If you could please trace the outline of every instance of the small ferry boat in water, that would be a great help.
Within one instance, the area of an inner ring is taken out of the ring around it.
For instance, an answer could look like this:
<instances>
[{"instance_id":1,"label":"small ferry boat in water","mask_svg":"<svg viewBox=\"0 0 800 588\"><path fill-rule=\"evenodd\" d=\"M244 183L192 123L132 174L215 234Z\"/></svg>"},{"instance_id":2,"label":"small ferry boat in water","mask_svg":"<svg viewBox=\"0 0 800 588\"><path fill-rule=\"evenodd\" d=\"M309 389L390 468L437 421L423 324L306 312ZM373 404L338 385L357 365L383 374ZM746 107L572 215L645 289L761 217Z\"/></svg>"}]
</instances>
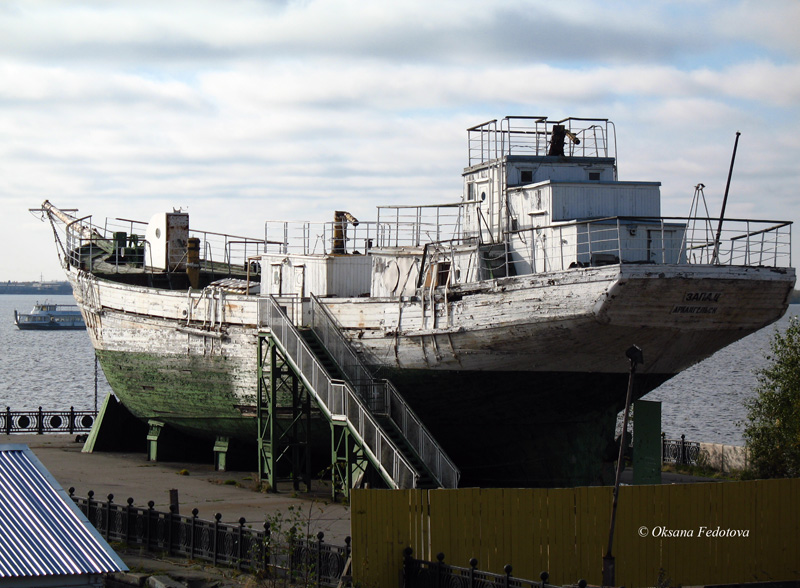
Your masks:
<instances>
[{"instance_id":1,"label":"small ferry boat in water","mask_svg":"<svg viewBox=\"0 0 800 588\"><path fill-rule=\"evenodd\" d=\"M15 309L14 314L14 323L21 330L74 330L87 328L77 305L45 303L41 304L37 302L30 313L20 313Z\"/></svg>"},{"instance_id":2,"label":"small ferry boat in water","mask_svg":"<svg viewBox=\"0 0 800 588\"><path fill-rule=\"evenodd\" d=\"M272 477L278 459L290 455L295 473L316 425L329 426L326 446L313 448L313 455L332 455L331 471L355 485L371 467L389 487L522 486L573 486L613 482L616 414L624 407L630 364L625 351L635 344L643 350L644 362L637 370L632 399L638 399L681 371L783 316L794 286L790 221L661 216L660 182L618 180L615 126L608 119L508 117L469 128L462 197L453 203L378 207L376 221L361 222L345 211L336 211L330 223L267 221L261 238L249 238L190 230L188 213L158 213L146 224L121 219L97 223L45 201L38 211L64 234L58 251L100 362L115 395L134 415L155 427L162 425L225 445L232 438L258 447L261 471Z\"/></svg>"}]
</instances>

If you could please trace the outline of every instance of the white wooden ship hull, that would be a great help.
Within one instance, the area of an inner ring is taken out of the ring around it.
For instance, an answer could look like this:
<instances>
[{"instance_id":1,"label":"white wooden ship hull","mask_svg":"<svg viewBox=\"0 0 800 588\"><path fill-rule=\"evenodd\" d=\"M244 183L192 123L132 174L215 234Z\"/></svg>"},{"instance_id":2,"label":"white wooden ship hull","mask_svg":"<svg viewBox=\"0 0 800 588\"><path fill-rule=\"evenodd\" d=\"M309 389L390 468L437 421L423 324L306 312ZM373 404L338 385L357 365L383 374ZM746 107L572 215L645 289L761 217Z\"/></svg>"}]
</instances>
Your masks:
<instances>
[{"instance_id":1,"label":"white wooden ship hull","mask_svg":"<svg viewBox=\"0 0 800 588\"><path fill-rule=\"evenodd\" d=\"M645 362L635 377L634 398L640 398L679 372L737 340L777 320L785 311L794 282L794 272L758 268L658 266L615 266L499 280L494 284L452 293L457 302L437 303L437 328L424 328L432 323L419 302L381 302L364 299L326 302L352 342L382 374L391 379L461 469L463 484L489 486L573 485L611 483L617 450L613 443L617 414L623 408L629 370L625 349L636 343L644 352Z\"/></svg>"},{"instance_id":2,"label":"white wooden ship hull","mask_svg":"<svg viewBox=\"0 0 800 588\"><path fill-rule=\"evenodd\" d=\"M674 375L734 341L777 320L785 312L794 280L794 271L741 267L620 265L500 279L492 283L452 288L447 302L442 295L437 296L434 305L418 300L333 299L324 301L357 349L376 367L429 370L628 372L625 350L634 343L647 353L642 372Z\"/></svg>"},{"instance_id":3,"label":"white wooden ship hull","mask_svg":"<svg viewBox=\"0 0 800 588\"><path fill-rule=\"evenodd\" d=\"M645 361L636 378L635 396L639 398L680 371L782 316L794 283L794 271L759 268L622 265L559 272L544 276L521 276L451 290L447 303L356 298L323 301L355 348L378 373L390 378L462 470L463 485L566 485L607 482L615 452L609 444L624 395L629 367L624 351L633 343L644 349ZM105 374L118 397L138 418L163 421L190 435L211 437L223 434L251 444L256 436L257 336L260 321L258 297L226 293L188 292L138 287L107 281L73 268L69 277ZM571 462L568 455L580 455L582 459Z\"/></svg>"}]
</instances>

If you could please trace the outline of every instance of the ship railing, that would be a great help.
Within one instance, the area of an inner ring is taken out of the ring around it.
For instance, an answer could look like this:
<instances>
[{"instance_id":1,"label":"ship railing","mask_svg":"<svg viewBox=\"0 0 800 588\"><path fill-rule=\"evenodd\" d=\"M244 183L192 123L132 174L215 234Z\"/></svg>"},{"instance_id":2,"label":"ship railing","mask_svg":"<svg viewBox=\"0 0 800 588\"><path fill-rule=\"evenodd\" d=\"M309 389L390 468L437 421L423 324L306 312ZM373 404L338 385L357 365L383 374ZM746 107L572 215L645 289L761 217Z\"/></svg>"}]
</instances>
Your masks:
<instances>
[{"instance_id":1,"label":"ship railing","mask_svg":"<svg viewBox=\"0 0 800 588\"><path fill-rule=\"evenodd\" d=\"M374 377L359 355L344 336L336 320L317 296L311 295L311 326L317 336L339 367L373 412L389 417L441 486L447 488L457 488L460 477L460 471L437 442L391 381Z\"/></svg>"},{"instance_id":2,"label":"ship railing","mask_svg":"<svg viewBox=\"0 0 800 588\"><path fill-rule=\"evenodd\" d=\"M549 246L532 247L532 257L542 268L557 256L561 264L600 265L611 263L637 263L773 267L791 267L791 221L783 221L742 219L725 219L718 239L716 230L712 231L706 227L718 227L719 219L691 219L680 217L647 218L627 217L615 217L563 226L551 225L552 237ZM535 229L528 233L531 242L545 232ZM539 238L539 245L543 245L543 240ZM704 228L697 229L698 224Z\"/></svg>"},{"instance_id":3,"label":"ship railing","mask_svg":"<svg viewBox=\"0 0 800 588\"><path fill-rule=\"evenodd\" d=\"M105 224L101 226L93 223L91 215L71 223L66 228L68 258L71 265L93 271L96 257L105 253L115 254L105 259L104 263L113 267L118 273L122 268L133 266L143 268L152 267L152 254L145 236L147 223L125 219L106 219Z\"/></svg>"},{"instance_id":4,"label":"ship railing","mask_svg":"<svg viewBox=\"0 0 800 588\"><path fill-rule=\"evenodd\" d=\"M46 201L40 209L30 209L48 216L55 229L58 224L66 237L62 243L60 231L55 233L63 264L93 271L98 259L118 272L128 272L132 268L139 268L144 272L153 270L153 257L150 245L145 238L148 223L124 218L107 219L104 225L93 224L92 216L76 217L77 209L59 210ZM201 260L202 269L227 276L251 274L260 272L260 266L252 261L264 248L264 240L213 232L190 230L189 236L200 239L202 250L207 253ZM187 251L183 248L173 255L167 252L171 266L169 271L174 271L177 265L181 272L186 261Z\"/></svg>"},{"instance_id":5,"label":"ship railing","mask_svg":"<svg viewBox=\"0 0 800 588\"><path fill-rule=\"evenodd\" d=\"M493 245L489 258L484 254L483 265L491 268L493 277L508 275L521 275L573 268L625 263L662 265L671 264L764 267L791 267L791 221L739 219L725 219L717 240L718 219L692 219L681 217L644 218L638 217L608 217L586 221L575 221L509 231L503 246Z\"/></svg>"},{"instance_id":6,"label":"ship railing","mask_svg":"<svg viewBox=\"0 0 800 588\"><path fill-rule=\"evenodd\" d=\"M251 274L260 272L258 265L251 262L252 258L263 252L264 240L216 232L190 229L189 236L200 240L200 249L203 253L200 260L200 270L231 276L245 272L249 269ZM129 219L117 218L107 219L103 230L104 235L110 235L117 242L122 243L127 240L128 247L143 245L149 254L149 244L145 239L148 223ZM182 264L186 263L186 251L182 250L179 255ZM151 258L146 252L146 260Z\"/></svg>"},{"instance_id":7,"label":"ship railing","mask_svg":"<svg viewBox=\"0 0 800 588\"><path fill-rule=\"evenodd\" d=\"M495 119L468 129L468 158L470 166L490 162L504 156L520 155L537 156L546 156L551 154L553 128L557 125L563 126L568 132L563 145L564 155L572 157L616 157L616 137L614 123L606 119L595 119L571 117L559 120L550 120L541 116L508 116L499 121Z\"/></svg>"},{"instance_id":8,"label":"ship railing","mask_svg":"<svg viewBox=\"0 0 800 588\"><path fill-rule=\"evenodd\" d=\"M463 225L463 204L459 202L449 204L378 206L377 238L376 245L382 247L421 247L427 243L452 239L458 236Z\"/></svg>"},{"instance_id":9,"label":"ship railing","mask_svg":"<svg viewBox=\"0 0 800 588\"><path fill-rule=\"evenodd\" d=\"M689 265L787 268L792 266L791 221L740 219L725 219L717 239L719 218L700 219L680 217L624 217L620 216L550 224L505 232L505 239L495 242L485 242L479 234L466 233L455 239L429 243L425 245L418 285L442 286L575 268L622 264Z\"/></svg>"},{"instance_id":10,"label":"ship railing","mask_svg":"<svg viewBox=\"0 0 800 588\"><path fill-rule=\"evenodd\" d=\"M356 225L346 220L326 222L286 221L271 221L265 221L264 253L271 254L319 255L336 254L365 254L376 244L377 222L360 222Z\"/></svg>"},{"instance_id":11,"label":"ship railing","mask_svg":"<svg viewBox=\"0 0 800 588\"><path fill-rule=\"evenodd\" d=\"M398 488L416 488L420 475L395 443L382 428L364 401L348 382L333 379L325 369L274 297L269 296L269 329L281 352L313 396L322 411L330 421L345 422L359 444L387 482Z\"/></svg>"}]
</instances>

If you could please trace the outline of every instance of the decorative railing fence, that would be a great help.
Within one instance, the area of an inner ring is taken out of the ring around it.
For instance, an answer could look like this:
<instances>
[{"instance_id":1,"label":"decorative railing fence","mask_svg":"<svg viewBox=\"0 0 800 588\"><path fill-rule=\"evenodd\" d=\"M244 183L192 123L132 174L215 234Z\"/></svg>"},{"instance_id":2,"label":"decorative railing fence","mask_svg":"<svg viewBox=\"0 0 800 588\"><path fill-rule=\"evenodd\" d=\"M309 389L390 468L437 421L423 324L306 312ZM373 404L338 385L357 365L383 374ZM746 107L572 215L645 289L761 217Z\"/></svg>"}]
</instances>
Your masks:
<instances>
[{"instance_id":1,"label":"decorative railing fence","mask_svg":"<svg viewBox=\"0 0 800 588\"><path fill-rule=\"evenodd\" d=\"M272 534L269 521L264 523L260 530L246 526L245 518L240 518L237 524L220 523L221 514L215 514L214 521L198 519L198 509L193 509L191 516L179 515L175 506L170 506L170 512L155 511L153 501L149 501L146 508L134 506L132 497L124 505L114 503L112 493L104 501L94 500L94 492L88 492L88 498L74 497L74 488L69 488L69 495L102 536L109 542L119 542L153 551L211 562L213 566L222 565L253 573L264 572L279 577L287 577L292 581L302 581L302 585L315 586L339 586L351 553L351 539L347 537L343 546L324 543L324 535L321 531L313 538L305 538L288 533Z\"/></svg>"},{"instance_id":2,"label":"decorative railing fence","mask_svg":"<svg viewBox=\"0 0 800 588\"><path fill-rule=\"evenodd\" d=\"M14 433L39 434L49 433L72 434L90 431L97 415L97 411L77 411L72 407L67 411L44 411L41 406L35 411L12 411L8 406L4 412L0 412L0 430L7 435Z\"/></svg>"},{"instance_id":3,"label":"decorative railing fence","mask_svg":"<svg viewBox=\"0 0 800 588\"><path fill-rule=\"evenodd\" d=\"M699 442L689 442L685 440L685 435L681 435L681 439L668 439L662 433L662 463L666 464L687 465L698 465L701 447Z\"/></svg>"},{"instance_id":4,"label":"decorative railing fence","mask_svg":"<svg viewBox=\"0 0 800 588\"><path fill-rule=\"evenodd\" d=\"M403 588L536 588L556 588L546 582L550 575L546 572L541 572L539 581L530 580L512 577L512 565L504 566L504 574L496 574L476 569L479 561L475 558L470 559L468 568L449 565L444 562L444 553L437 554L437 562L431 562L412 558L413 550L408 546L404 551L403 558ZM580 588L586 588L587 582L581 578L576 585Z\"/></svg>"}]
</instances>

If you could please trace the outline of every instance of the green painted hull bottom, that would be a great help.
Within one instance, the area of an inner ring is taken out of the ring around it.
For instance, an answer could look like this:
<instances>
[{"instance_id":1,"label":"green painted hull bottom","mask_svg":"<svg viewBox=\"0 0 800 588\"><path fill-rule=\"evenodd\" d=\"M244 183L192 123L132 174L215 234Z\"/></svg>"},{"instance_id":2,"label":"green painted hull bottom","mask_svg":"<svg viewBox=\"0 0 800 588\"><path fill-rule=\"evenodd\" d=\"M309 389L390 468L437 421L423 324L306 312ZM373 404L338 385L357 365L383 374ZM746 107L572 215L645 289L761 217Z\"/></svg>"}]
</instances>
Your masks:
<instances>
[{"instance_id":1,"label":"green painted hull bottom","mask_svg":"<svg viewBox=\"0 0 800 588\"><path fill-rule=\"evenodd\" d=\"M185 434L202 438L231 437L247 443L255 443L257 439L255 373L253 377L253 394L246 404L249 415L245 416L239 407L243 404L242 399L234 396L232 392L235 384L229 359L218 356L161 355L139 352L97 351L99 362L115 395L132 414L142 420L154 419L164 422Z\"/></svg>"}]
</instances>

